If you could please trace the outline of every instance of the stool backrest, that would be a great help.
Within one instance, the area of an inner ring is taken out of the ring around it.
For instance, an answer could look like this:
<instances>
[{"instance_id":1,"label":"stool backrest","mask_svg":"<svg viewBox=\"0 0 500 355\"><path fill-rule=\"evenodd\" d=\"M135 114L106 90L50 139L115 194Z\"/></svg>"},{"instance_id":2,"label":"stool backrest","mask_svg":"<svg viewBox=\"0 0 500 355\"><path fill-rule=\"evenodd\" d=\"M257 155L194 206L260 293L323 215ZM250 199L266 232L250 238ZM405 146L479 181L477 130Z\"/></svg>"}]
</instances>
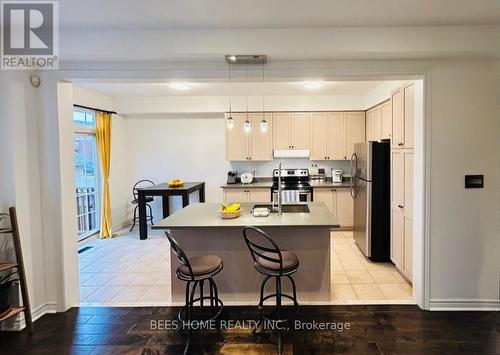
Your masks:
<instances>
[{"instance_id":1,"label":"stool backrest","mask_svg":"<svg viewBox=\"0 0 500 355\"><path fill-rule=\"evenodd\" d=\"M135 183L133 187L133 193L134 199L138 200L138 194L137 189L143 187L154 186L155 184L153 181L145 179L144 179Z\"/></svg>"},{"instance_id":2,"label":"stool backrest","mask_svg":"<svg viewBox=\"0 0 500 355\"><path fill-rule=\"evenodd\" d=\"M189 276L194 279L194 274L191 267L190 263L186 255L175 239L171 237L169 233L165 231L165 234L169 240L171 249L174 252L178 259L181 265L187 267L189 271Z\"/></svg>"},{"instance_id":3,"label":"stool backrest","mask_svg":"<svg viewBox=\"0 0 500 355\"><path fill-rule=\"evenodd\" d=\"M274 263L278 263L280 266L280 273L283 269L283 260L281 252L277 245L265 232L258 228L253 226L248 226L243 229L243 233L245 241L248 247L255 265L259 257Z\"/></svg>"}]
</instances>

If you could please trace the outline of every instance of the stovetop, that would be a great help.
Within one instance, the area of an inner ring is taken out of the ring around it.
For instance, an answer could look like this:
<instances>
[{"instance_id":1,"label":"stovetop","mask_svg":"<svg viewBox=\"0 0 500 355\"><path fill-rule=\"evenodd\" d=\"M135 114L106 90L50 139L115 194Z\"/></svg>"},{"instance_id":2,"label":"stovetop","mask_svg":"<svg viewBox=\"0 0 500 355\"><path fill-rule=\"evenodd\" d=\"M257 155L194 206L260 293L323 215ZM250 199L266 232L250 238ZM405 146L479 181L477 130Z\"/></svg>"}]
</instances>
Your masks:
<instances>
[{"instance_id":1,"label":"stovetop","mask_svg":"<svg viewBox=\"0 0 500 355\"><path fill-rule=\"evenodd\" d=\"M309 173L308 169L281 169L281 185L283 190L307 190L311 189L309 177ZM272 190L278 190L278 179L279 169L273 169L273 181Z\"/></svg>"}]
</instances>

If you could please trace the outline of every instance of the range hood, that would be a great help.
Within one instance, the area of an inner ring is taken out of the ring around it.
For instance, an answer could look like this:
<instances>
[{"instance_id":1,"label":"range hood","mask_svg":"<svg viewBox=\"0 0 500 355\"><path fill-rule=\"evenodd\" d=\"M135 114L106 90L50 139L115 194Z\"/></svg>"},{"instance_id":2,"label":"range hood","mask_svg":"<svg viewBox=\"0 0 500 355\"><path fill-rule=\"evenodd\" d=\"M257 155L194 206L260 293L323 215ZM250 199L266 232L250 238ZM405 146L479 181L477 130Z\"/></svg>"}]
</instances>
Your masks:
<instances>
[{"instance_id":1,"label":"range hood","mask_svg":"<svg viewBox=\"0 0 500 355\"><path fill-rule=\"evenodd\" d=\"M274 150L273 154L275 158L309 158L310 156L310 150L289 149L274 149Z\"/></svg>"}]
</instances>

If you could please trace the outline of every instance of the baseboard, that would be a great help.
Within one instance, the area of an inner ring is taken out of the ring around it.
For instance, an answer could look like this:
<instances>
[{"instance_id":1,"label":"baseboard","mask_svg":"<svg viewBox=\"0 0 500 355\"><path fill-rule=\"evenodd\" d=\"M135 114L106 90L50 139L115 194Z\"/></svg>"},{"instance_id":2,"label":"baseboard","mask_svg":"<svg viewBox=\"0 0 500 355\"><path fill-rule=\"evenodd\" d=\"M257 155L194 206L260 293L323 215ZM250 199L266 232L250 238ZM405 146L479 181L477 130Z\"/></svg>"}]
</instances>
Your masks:
<instances>
[{"instance_id":1,"label":"baseboard","mask_svg":"<svg viewBox=\"0 0 500 355\"><path fill-rule=\"evenodd\" d=\"M483 300L479 299L475 300L463 299L431 299L429 309L432 311L500 311L500 300L487 299Z\"/></svg>"},{"instance_id":2,"label":"baseboard","mask_svg":"<svg viewBox=\"0 0 500 355\"><path fill-rule=\"evenodd\" d=\"M26 326L25 318L23 313L18 314L20 315L10 320L6 320L8 321L3 322L1 330L4 331L19 331L23 330ZM41 305L32 311L32 318L33 322L42 317L43 315L51 313L57 313L57 306L55 302L50 302L45 304Z\"/></svg>"}]
</instances>

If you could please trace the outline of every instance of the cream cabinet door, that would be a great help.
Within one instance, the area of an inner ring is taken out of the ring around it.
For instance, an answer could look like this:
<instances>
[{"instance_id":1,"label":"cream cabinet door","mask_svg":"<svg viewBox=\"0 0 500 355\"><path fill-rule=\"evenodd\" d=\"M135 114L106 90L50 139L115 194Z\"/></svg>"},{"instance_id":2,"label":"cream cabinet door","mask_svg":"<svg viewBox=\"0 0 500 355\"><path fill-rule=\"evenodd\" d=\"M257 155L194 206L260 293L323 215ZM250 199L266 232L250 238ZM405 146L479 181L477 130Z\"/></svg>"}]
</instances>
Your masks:
<instances>
[{"instance_id":1,"label":"cream cabinet door","mask_svg":"<svg viewBox=\"0 0 500 355\"><path fill-rule=\"evenodd\" d=\"M404 217L402 213L396 209L392 209L391 212L391 259L396 266L401 270L403 270L404 246Z\"/></svg>"},{"instance_id":2,"label":"cream cabinet door","mask_svg":"<svg viewBox=\"0 0 500 355\"><path fill-rule=\"evenodd\" d=\"M272 160L273 158L272 145L273 121L271 113L266 113L265 118L268 124L268 128L266 132L263 132L260 127L260 124L264 116L260 113L250 113L250 119L252 126L251 136L250 143L250 160L263 161Z\"/></svg>"},{"instance_id":3,"label":"cream cabinet door","mask_svg":"<svg viewBox=\"0 0 500 355\"><path fill-rule=\"evenodd\" d=\"M246 189L241 189L237 188L233 189L229 188L228 189L224 189L224 202L227 203L239 203L248 202L248 194Z\"/></svg>"},{"instance_id":4,"label":"cream cabinet door","mask_svg":"<svg viewBox=\"0 0 500 355\"><path fill-rule=\"evenodd\" d=\"M380 106L378 106L374 108L373 129L373 131L374 141L379 142L382 138L382 111Z\"/></svg>"},{"instance_id":5,"label":"cream cabinet door","mask_svg":"<svg viewBox=\"0 0 500 355\"><path fill-rule=\"evenodd\" d=\"M404 217L404 259L402 271L409 280L412 281L412 274L413 252L413 220Z\"/></svg>"},{"instance_id":6,"label":"cream cabinet door","mask_svg":"<svg viewBox=\"0 0 500 355\"><path fill-rule=\"evenodd\" d=\"M270 203L271 201L271 189L267 188L252 188L248 189L249 193L248 192L249 195L248 202L261 203Z\"/></svg>"},{"instance_id":7,"label":"cream cabinet door","mask_svg":"<svg viewBox=\"0 0 500 355\"><path fill-rule=\"evenodd\" d=\"M292 113L291 122L291 132L292 136L291 143L293 149L310 149L310 113Z\"/></svg>"},{"instance_id":8,"label":"cream cabinet door","mask_svg":"<svg viewBox=\"0 0 500 355\"><path fill-rule=\"evenodd\" d=\"M392 107L392 135L391 146L394 148L401 148L404 144L404 120L403 101L403 97L402 90L398 89L392 93L391 97Z\"/></svg>"},{"instance_id":9,"label":"cream cabinet door","mask_svg":"<svg viewBox=\"0 0 500 355\"><path fill-rule=\"evenodd\" d=\"M374 139L374 109L373 109L366 111L366 140L367 142L375 140Z\"/></svg>"},{"instance_id":10,"label":"cream cabinet door","mask_svg":"<svg viewBox=\"0 0 500 355\"><path fill-rule=\"evenodd\" d=\"M276 113L273 113L273 128L274 144L273 142L274 149L291 149L291 113L280 112Z\"/></svg>"},{"instance_id":11,"label":"cream cabinet door","mask_svg":"<svg viewBox=\"0 0 500 355\"><path fill-rule=\"evenodd\" d=\"M330 158L330 160L343 160L346 155L346 132L345 121L343 112L330 112L328 115L328 137L329 141L328 148L328 155Z\"/></svg>"},{"instance_id":12,"label":"cream cabinet door","mask_svg":"<svg viewBox=\"0 0 500 355\"><path fill-rule=\"evenodd\" d=\"M246 160L250 157L249 150L249 134L245 133L243 126L244 122L246 118L246 114L242 113L233 113L232 116L234 120L234 125L231 129L226 126L226 160L233 161Z\"/></svg>"},{"instance_id":13,"label":"cream cabinet door","mask_svg":"<svg viewBox=\"0 0 500 355\"><path fill-rule=\"evenodd\" d=\"M391 139L392 133L392 118L391 105L391 101L389 100L381 105L382 127L381 139Z\"/></svg>"},{"instance_id":14,"label":"cream cabinet door","mask_svg":"<svg viewBox=\"0 0 500 355\"><path fill-rule=\"evenodd\" d=\"M328 125L328 117L326 112L315 112L311 114L311 137L310 141L311 143L310 160L328 160L328 142L329 138Z\"/></svg>"},{"instance_id":15,"label":"cream cabinet door","mask_svg":"<svg viewBox=\"0 0 500 355\"><path fill-rule=\"evenodd\" d=\"M313 198L314 202L324 202L328 209L332 214L333 217L334 213L334 197L333 190L329 188L317 188L313 189Z\"/></svg>"},{"instance_id":16,"label":"cream cabinet door","mask_svg":"<svg viewBox=\"0 0 500 355\"><path fill-rule=\"evenodd\" d=\"M413 170L414 162L414 154L413 150L409 151L403 149L404 161L404 211L405 217L413 219L413 180L414 168Z\"/></svg>"},{"instance_id":17,"label":"cream cabinet door","mask_svg":"<svg viewBox=\"0 0 500 355\"><path fill-rule=\"evenodd\" d=\"M336 218L342 227L353 227L353 200L351 196L350 189L346 188L334 189L334 207Z\"/></svg>"},{"instance_id":18,"label":"cream cabinet door","mask_svg":"<svg viewBox=\"0 0 500 355\"><path fill-rule=\"evenodd\" d=\"M343 158L348 160L354 152L354 143L365 142L365 112L345 112L346 138L346 150L345 154Z\"/></svg>"},{"instance_id":19,"label":"cream cabinet door","mask_svg":"<svg viewBox=\"0 0 500 355\"><path fill-rule=\"evenodd\" d=\"M414 84L410 84L410 85L403 88L404 96L404 148L414 148L414 126L415 104L415 95Z\"/></svg>"},{"instance_id":20,"label":"cream cabinet door","mask_svg":"<svg viewBox=\"0 0 500 355\"><path fill-rule=\"evenodd\" d=\"M404 206L404 194L405 190L404 183L404 153L402 149L392 149L391 152L391 204L392 208L396 209L400 209L402 214Z\"/></svg>"}]
</instances>

